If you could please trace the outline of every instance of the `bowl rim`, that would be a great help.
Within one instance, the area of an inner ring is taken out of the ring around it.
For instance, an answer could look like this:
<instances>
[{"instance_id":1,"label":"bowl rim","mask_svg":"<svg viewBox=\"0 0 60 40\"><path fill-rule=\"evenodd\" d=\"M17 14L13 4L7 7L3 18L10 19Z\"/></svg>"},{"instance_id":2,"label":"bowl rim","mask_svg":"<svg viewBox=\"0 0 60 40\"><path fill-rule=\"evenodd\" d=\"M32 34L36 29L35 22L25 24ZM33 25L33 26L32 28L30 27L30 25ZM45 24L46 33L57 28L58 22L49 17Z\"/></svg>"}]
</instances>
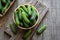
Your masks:
<instances>
[{"instance_id":1,"label":"bowl rim","mask_svg":"<svg viewBox=\"0 0 60 40\"><path fill-rule=\"evenodd\" d=\"M37 9L35 8L38 14L38 17L36 23L30 27L26 28L19 26L17 26L18 28L26 30L34 28L38 23L39 19L39 14ZM24 5L20 5L13 11L15 12L20 6L27 5L33 6L34 5L26 4L22 4ZM13 21L16 25L14 18L14 12L13 15Z\"/></svg>"}]
</instances>

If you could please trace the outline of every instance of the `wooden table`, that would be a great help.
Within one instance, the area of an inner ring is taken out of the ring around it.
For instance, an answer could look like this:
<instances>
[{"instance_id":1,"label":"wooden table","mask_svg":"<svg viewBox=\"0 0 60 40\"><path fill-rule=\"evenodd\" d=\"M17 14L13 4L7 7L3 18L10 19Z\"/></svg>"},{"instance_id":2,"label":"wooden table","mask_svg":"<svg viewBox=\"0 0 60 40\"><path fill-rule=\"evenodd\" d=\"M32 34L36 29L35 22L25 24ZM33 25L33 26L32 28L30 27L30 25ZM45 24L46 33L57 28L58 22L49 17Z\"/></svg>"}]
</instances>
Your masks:
<instances>
[{"instance_id":1,"label":"wooden table","mask_svg":"<svg viewBox=\"0 0 60 40\"><path fill-rule=\"evenodd\" d=\"M42 22L40 26L42 26L43 24L46 24L47 25L47 28L43 34L38 36L36 34L34 35L32 40L60 40L60 20L59 19L60 19L60 0L38 0L41 1L43 3L47 4L48 7L49 7L49 10L48 13ZM9 11L9 12L8 12L9 14L12 13L11 15L12 17L13 11L20 3L22 3L23 0L17 0ZM3 32L4 28L0 29L0 40L8 40L9 38L6 34L4 34L4 32ZM2 27L0 23L0 26ZM7 20L6 22L8 22ZM9 18L6 18L9 19ZM17 5L17 4L19 4ZM28 0L29 1L29 0ZM8 17L8 16L7 16ZM1 23L1 22L0 22Z\"/></svg>"}]
</instances>

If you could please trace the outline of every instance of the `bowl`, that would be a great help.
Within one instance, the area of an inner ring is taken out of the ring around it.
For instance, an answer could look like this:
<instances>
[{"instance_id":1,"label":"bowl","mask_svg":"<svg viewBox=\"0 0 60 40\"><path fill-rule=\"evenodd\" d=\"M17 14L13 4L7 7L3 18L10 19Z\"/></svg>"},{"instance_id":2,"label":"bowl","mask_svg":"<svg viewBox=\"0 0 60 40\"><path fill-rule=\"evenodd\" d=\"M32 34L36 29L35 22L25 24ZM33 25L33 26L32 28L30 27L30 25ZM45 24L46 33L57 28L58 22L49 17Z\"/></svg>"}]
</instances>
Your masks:
<instances>
[{"instance_id":1,"label":"bowl","mask_svg":"<svg viewBox=\"0 0 60 40\"><path fill-rule=\"evenodd\" d=\"M38 25L39 18L39 14L37 9L35 8L38 14L38 17L36 23L30 27L26 28L20 26L16 26L19 28L25 30L31 29L35 27L36 27L37 23ZM22 5L18 6L14 11L16 11L20 6L24 6ZM16 25L14 18L14 13L13 15L13 20ZM28 4L23 4L26 5L30 5ZM31 6L32 6L32 5L31 4Z\"/></svg>"}]
</instances>

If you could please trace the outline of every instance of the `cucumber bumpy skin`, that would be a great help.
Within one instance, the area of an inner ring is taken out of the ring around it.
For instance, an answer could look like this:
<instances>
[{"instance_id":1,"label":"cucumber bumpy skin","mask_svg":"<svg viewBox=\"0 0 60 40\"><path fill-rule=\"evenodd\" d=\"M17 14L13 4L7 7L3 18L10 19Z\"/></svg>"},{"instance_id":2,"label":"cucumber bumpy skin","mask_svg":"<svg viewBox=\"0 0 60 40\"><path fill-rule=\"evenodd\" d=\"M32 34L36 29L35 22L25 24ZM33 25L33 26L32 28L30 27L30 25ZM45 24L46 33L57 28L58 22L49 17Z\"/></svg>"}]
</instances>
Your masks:
<instances>
[{"instance_id":1,"label":"cucumber bumpy skin","mask_svg":"<svg viewBox=\"0 0 60 40\"><path fill-rule=\"evenodd\" d=\"M8 2L2 10L2 14L5 15L3 14L8 7L9 5L9 4Z\"/></svg>"},{"instance_id":2,"label":"cucumber bumpy skin","mask_svg":"<svg viewBox=\"0 0 60 40\"><path fill-rule=\"evenodd\" d=\"M17 32L17 31L13 22L11 22L10 25L10 27L13 33L16 34Z\"/></svg>"},{"instance_id":3,"label":"cucumber bumpy skin","mask_svg":"<svg viewBox=\"0 0 60 40\"><path fill-rule=\"evenodd\" d=\"M27 11L27 9L24 5L20 7L23 9L26 13Z\"/></svg>"},{"instance_id":4,"label":"cucumber bumpy skin","mask_svg":"<svg viewBox=\"0 0 60 40\"><path fill-rule=\"evenodd\" d=\"M30 26L28 24L23 21L24 25L24 27L28 28Z\"/></svg>"},{"instance_id":5,"label":"cucumber bumpy skin","mask_svg":"<svg viewBox=\"0 0 60 40\"><path fill-rule=\"evenodd\" d=\"M7 3L10 3L11 1L12 0L7 0Z\"/></svg>"},{"instance_id":6,"label":"cucumber bumpy skin","mask_svg":"<svg viewBox=\"0 0 60 40\"><path fill-rule=\"evenodd\" d=\"M18 14L20 21L22 20L21 11L19 7L18 12Z\"/></svg>"},{"instance_id":7,"label":"cucumber bumpy skin","mask_svg":"<svg viewBox=\"0 0 60 40\"><path fill-rule=\"evenodd\" d=\"M5 0L1 0L2 3L6 4L8 2Z\"/></svg>"},{"instance_id":8,"label":"cucumber bumpy skin","mask_svg":"<svg viewBox=\"0 0 60 40\"><path fill-rule=\"evenodd\" d=\"M28 5L28 13L30 17L31 15L31 7L32 6Z\"/></svg>"},{"instance_id":9,"label":"cucumber bumpy skin","mask_svg":"<svg viewBox=\"0 0 60 40\"><path fill-rule=\"evenodd\" d=\"M20 21L19 20L17 11L14 12L14 17L16 24L16 25L20 25Z\"/></svg>"},{"instance_id":10,"label":"cucumber bumpy skin","mask_svg":"<svg viewBox=\"0 0 60 40\"><path fill-rule=\"evenodd\" d=\"M35 8L32 6L31 5L32 11L32 15L30 19L31 22L35 22L34 21L37 15L36 14Z\"/></svg>"},{"instance_id":11,"label":"cucumber bumpy skin","mask_svg":"<svg viewBox=\"0 0 60 40\"><path fill-rule=\"evenodd\" d=\"M2 10L2 14L5 15L3 14L10 4L11 0L5 0L6 2L6 3L3 9ZM2 1L3 1L4 0L2 0Z\"/></svg>"},{"instance_id":12,"label":"cucumber bumpy skin","mask_svg":"<svg viewBox=\"0 0 60 40\"><path fill-rule=\"evenodd\" d=\"M1 0L0 1L0 14L2 11L3 7L1 1Z\"/></svg>"},{"instance_id":13,"label":"cucumber bumpy skin","mask_svg":"<svg viewBox=\"0 0 60 40\"><path fill-rule=\"evenodd\" d=\"M27 17L28 17L28 15L24 10L23 8L20 8L21 12L25 12Z\"/></svg>"},{"instance_id":14,"label":"cucumber bumpy skin","mask_svg":"<svg viewBox=\"0 0 60 40\"><path fill-rule=\"evenodd\" d=\"M25 12L22 12L22 17L24 21L28 24L30 23L29 19L27 18Z\"/></svg>"},{"instance_id":15,"label":"cucumber bumpy skin","mask_svg":"<svg viewBox=\"0 0 60 40\"><path fill-rule=\"evenodd\" d=\"M36 18L33 23L34 25L36 22Z\"/></svg>"},{"instance_id":16,"label":"cucumber bumpy skin","mask_svg":"<svg viewBox=\"0 0 60 40\"><path fill-rule=\"evenodd\" d=\"M46 25L41 26L43 27L38 28L36 33L38 34L36 35L40 35L42 33L44 33L42 32L46 29Z\"/></svg>"},{"instance_id":17,"label":"cucumber bumpy skin","mask_svg":"<svg viewBox=\"0 0 60 40\"><path fill-rule=\"evenodd\" d=\"M25 40L27 39L32 31L33 30L29 30L24 33L22 38Z\"/></svg>"}]
</instances>

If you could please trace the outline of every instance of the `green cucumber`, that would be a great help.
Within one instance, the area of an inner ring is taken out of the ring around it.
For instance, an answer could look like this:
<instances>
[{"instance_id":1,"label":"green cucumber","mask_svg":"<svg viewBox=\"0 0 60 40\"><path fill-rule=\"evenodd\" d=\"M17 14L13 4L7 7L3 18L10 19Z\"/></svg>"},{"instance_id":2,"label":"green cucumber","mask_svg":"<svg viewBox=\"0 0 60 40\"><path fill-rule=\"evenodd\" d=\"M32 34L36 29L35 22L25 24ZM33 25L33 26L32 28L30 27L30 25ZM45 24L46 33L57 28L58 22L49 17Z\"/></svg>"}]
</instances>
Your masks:
<instances>
[{"instance_id":1,"label":"green cucumber","mask_svg":"<svg viewBox=\"0 0 60 40\"><path fill-rule=\"evenodd\" d=\"M1 0L0 1L0 14L2 11L3 7L1 1Z\"/></svg>"},{"instance_id":2,"label":"green cucumber","mask_svg":"<svg viewBox=\"0 0 60 40\"><path fill-rule=\"evenodd\" d=\"M38 13L36 9L35 10L36 14L35 12L36 16L36 20L38 17Z\"/></svg>"},{"instance_id":3,"label":"green cucumber","mask_svg":"<svg viewBox=\"0 0 60 40\"><path fill-rule=\"evenodd\" d=\"M2 9L2 13L4 13L5 11L8 7L9 6L9 3L6 4L5 7ZM3 15L4 15L4 14Z\"/></svg>"},{"instance_id":4,"label":"green cucumber","mask_svg":"<svg viewBox=\"0 0 60 40\"><path fill-rule=\"evenodd\" d=\"M36 18L34 21L30 23L30 26L33 26L36 22Z\"/></svg>"},{"instance_id":5,"label":"green cucumber","mask_svg":"<svg viewBox=\"0 0 60 40\"><path fill-rule=\"evenodd\" d=\"M34 25L36 22L36 20L34 20L33 23Z\"/></svg>"},{"instance_id":6,"label":"green cucumber","mask_svg":"<svg viewBox=\"0 0 60 40\"><path fill-rule=\"evenodd\" d=\"M16 25L20 25L20 21L19 20L17 11L14 12L14 17L16 24Z\"/></svg>"},{"instance_id":7,"label":"green cucumber","mask_svg":"<svg viewBox=\"0 0 60 40\"><path fill-rule=\"evenodd\" d=\"M27 18L28 16L28 15L24 10L23 8L20 8L21 11L26 13Z\"/></svg>"},{"instance_id":8,"label":"green cucumber","mask_svg":"<svg viewBox=\"0 0 60 40\"><path fill-rule=\"evenodd\" d=\"M2 3L5 4L8 2L5 0L1 0Z\"/></svg>"},{"instance_id":9,"label":"green cucumber","mask_svg":"<svg viewBox=\"0 0 60 40\"><path fill-rule=\"evenodd\" d=\"M38 34L36 35L42 34L40 33L44 33L42 32L46 29L46 25L41 26L43 27L38 28L36 33Z\"/></svg>"},{"instance_id":10,"label":"green cucumber","mask_svg":"<svg viewBox=\"0 0 60 40\"><path fill-rule=\"evenodd\" d=\"M33 30L29 30L24 33L22 38L25 40L28 38L32 31Z\"/></svg>"},{"instance_id":11,"label":"green cucumber","mask_svg":"<svg viewBox=\"0 0 60 40\"><path fill-rule=\"evenodd\" d=\"M26 13L27 11L27 9L24 4L23 6L20 7L23 9Z\"/></svg>"},{"instance_id":12,"label":"green cucumber","mask_svg":"<svg viewBox=\"0 0 60 40\"><path fill-rule=\"evenodd\" d=\"M13 33L16 34L17 32L17 31L13 22L11 22L10 25L10 27Z\"/></svg>"},{"instance_id":13,"label":"green cucumber","mask_svg":"<svg viewBox=\"0 0 60 40\"><path fill-rule=\"evenodd\" d=\"M28 24L23 21L24 25L24 27L28 28L30 26Z\"/></svg>"},{"instance_id":14,"label":"green cucumber","mask_svg":"<svg viewBox=\"0 0 60 40\"><path fill-rule=\"evenodd\" d=\"M21 11L19 7L18 12L18 14L20 21L22 20Z\"/></svg>"},{"instance_id":15,"label":"green cucumber","mask_svg":"<svg viewBox=\"0 0 60 40\"><path fill-rule=\"evenodd\" d=\"M25 25L21 22L20 21L20 26L23 27Z\"/></svg>"},{"instance_id":16,"label":"green cucumber","mask_svg":"<svg viewBox=\"0 0 60 40\"><path fill-rule=\"evenodd\" d=\"M25 11L21 8L18 9L21 10L23 12Z\"/></svg>"},{"instance_id":17,"label":"green cucumber","mask_svg":"<svg viewBox=\"0 0 60 40\"><path fill-rule=\"evenodd\" d=\"M28 13L30 17L31 15L31 8L29 4L28 6Z\"/></svg>"},{"instance_id":18,"label":"green cucumber","mask_svg":"<svg viewBox=\"0 0 60 40\"><path fill-rule=\"evenodd\" d=\"M29 19L27 17L25 12L22 12L22 17L24 21L28 24L30 23Z\"/></svg>"},{"instance_id":19,"label":"green cucumber","mask_svg":"<svg viewBox=\"0 0 60 40\"><path fill-rule=\"evenodd\" d=\"M10 4L11 0L6 0L8 4L9 2Z\"/></svg>"},{"instance_id":20,"label":"green cucumber","mask_svg":"<svg viewBox=\"0 0 60 40\"><path fill-rule=\"evenodd\" d=\"M36 16L36 12L34 7L32 7L32 15L30 19L31 23L32 22L35 20Z\"/></svg>"}]
</instances>

